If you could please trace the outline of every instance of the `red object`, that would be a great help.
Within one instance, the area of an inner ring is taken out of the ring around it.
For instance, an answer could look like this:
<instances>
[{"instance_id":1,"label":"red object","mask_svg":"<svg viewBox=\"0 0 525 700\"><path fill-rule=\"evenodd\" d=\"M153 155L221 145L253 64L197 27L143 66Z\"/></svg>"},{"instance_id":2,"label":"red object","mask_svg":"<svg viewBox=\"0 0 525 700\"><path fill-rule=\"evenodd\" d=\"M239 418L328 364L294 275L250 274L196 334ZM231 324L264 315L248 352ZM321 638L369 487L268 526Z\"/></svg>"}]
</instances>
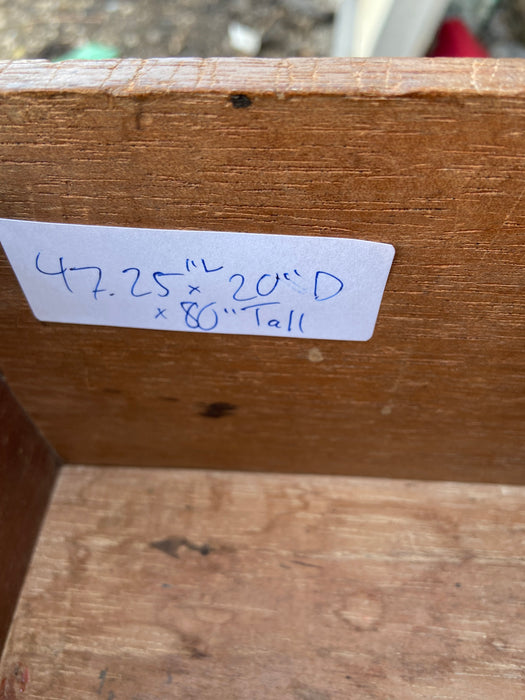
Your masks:
<instances>
[{"instance_id":1,"label":"red object","mask_svg":"<svg viewBox=\"0 0 525 700\"><path fill-rule=\"evenodd\" d=\"M428 55L434 57L488 57L489 54L464 23L460 19L455 18L444 21L439 30L434 44Z\"/></svg>"}]
</instances>

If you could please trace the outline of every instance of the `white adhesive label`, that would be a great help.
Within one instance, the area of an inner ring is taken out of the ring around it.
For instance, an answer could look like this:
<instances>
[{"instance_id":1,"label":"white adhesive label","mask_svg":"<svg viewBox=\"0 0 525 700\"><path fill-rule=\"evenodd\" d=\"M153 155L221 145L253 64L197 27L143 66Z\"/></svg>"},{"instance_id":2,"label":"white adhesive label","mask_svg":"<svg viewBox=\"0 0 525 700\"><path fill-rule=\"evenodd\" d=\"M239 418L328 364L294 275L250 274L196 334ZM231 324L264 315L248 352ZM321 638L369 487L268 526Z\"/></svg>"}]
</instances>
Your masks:
<instances>
[{"instance_id":1,"label":"white adhesive label","mask_svg":"<svg viewBox=\"0 0 525 700\"><path fill-rule=\"evenodd\" d=\"M0 240L35 316L43 321L169 330L361 341L369 340L373 333L383 293L394 255L394 247L388 244L341 238L198 231L140 229L47 223L0 219Z\"/></svg>"}]
</instances>

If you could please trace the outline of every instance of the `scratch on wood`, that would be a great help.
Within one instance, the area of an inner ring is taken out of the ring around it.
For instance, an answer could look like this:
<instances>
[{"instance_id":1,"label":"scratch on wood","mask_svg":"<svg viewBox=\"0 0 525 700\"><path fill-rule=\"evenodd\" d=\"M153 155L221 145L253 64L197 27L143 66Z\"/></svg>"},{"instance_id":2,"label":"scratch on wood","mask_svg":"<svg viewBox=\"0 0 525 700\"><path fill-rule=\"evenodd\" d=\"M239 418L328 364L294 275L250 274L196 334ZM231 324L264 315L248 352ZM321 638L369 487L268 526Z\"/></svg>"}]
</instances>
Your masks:
<instances>
[{"instance_id":1,"label":"scratch on wood","mask_svg":"<svg viewBox=\"0 0 525 700\"><path fill-rule=\"evenodd\" d=\"M297 685L293 690L294 695L297 700L330 700L331 696L327 691L320 690L307 685L302 683Z\"/></svg>"},{"instance_id":2,"label":"scratch on wood","mask_svg":"<svg viewBox=\"0 0 525 700\"><path fill-rule=\"evenodd\" d=\"M500 228L503 229L510 220L512 216L520 204L522 200L525 195L525 186L520 193L507 213L502 223Z\"/></svg>"},{"instance_id":3,"label":"scratch on wood","mask_svg":"<svg viewBox=\"0 0 525 700\"><path fill-rule=\"evenodd\" d=\"M131 93L135 91L137 82L138 82L140 75L142 71L146 65L146 60L141 60L138 65L134 74L127 84L127 88L126 92Z\"/></svg>"},{"instance_id":4,"label":"scratch on wood","mask_svg":"<svg viewBox=\"0 0 525 700\"><path fill-rule=\"evenodd\" d=\"M99 686L97 690L97 695L101 695L103 690L107 674L108 669L107 668L100 671L99 675L99 679L100 681Z\"/></svg>"},{"instance_id":5,"label":"scratch on wood","mask_svg":"<svg viewBox=\"0 0 525 700\"><path fill-rule=\"evenodd\" d=\"M291 560L291 564L292 563L305 567L322 569L323 567L319 565L305 562L298 560Z\"/></svg>"},{"instance_id":6,"label":"scratch on wood","mask_svg":"<svg viewBox=\"0 0 525 700\"><path fill-rule=\"evenodd\" d=\"M480 91L480 86L478 82L478 74L479 70L483 65L478 61L473 61L472 65L471 74L471 84L477 93L480 94L481 90Z\"/></svg>"},{"instance_id":7,"label":"scratch on wood","mask_svg":"<svg viewBox=\"0 0 525 700\"><path fill-rule=\"evenodd\" d=\"M387 62L385 75L384 84L385 88L385 92L388 92L389 88L390 77L392 66L392 60L390 57Z\"/></svg>"}]
</instances>

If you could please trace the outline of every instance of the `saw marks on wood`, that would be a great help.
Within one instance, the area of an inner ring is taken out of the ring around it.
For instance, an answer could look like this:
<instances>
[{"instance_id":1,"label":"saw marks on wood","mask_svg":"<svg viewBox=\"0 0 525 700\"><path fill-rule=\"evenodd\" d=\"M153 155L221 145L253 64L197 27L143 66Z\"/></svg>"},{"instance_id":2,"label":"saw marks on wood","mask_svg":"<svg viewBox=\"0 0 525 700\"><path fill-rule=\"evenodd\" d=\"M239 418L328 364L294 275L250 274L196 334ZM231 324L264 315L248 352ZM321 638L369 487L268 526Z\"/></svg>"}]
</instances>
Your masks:
<instances>
[{"instance_id":1,"label":"saw marks on wood","mask_svg":"<svg viewBox=\"0 0 525 700\"><path fill-rule=\"evenodd\" d=\"M178 698L205 700L293 700L463 698L519 698L525 694L523 660L525 653L525 489L521 487L324 477L218 473L156 469L65 467L62 472L20 602L2 664L2 700L16 697L23 683L25 699L102 698L106 700L148 700Z\"/></svg>"}]
</instances>

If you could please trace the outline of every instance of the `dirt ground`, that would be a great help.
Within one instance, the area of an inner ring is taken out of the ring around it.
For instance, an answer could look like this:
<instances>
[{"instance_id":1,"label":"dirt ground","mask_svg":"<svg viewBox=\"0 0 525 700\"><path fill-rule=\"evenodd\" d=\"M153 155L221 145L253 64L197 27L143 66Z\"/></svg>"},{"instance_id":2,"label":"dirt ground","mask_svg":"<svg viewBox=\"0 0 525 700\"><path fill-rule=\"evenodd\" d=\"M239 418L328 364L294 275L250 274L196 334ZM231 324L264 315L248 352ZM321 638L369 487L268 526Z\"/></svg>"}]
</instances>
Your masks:
<instances>
[{"instance_id":1,"label":"dirt ground","mask_svg":"<svg viewBox=\"0 0 525 700\"><path fill-rule=\"evenodd\" d=\"M255 30L261 39L261 47L256 55L270 57L303 56L324 56L330 54L334 12L340 0L0 0L0 59L35 58L55 59L72 49L93 42L115 48L115 55L125 57L198 56L238 56L229 39L228 28L232 22L239 22ZM493 7L474 28L494 56L525 56L525 0L502 0L495 4L489 0L484 4Z\"/></svg>"}]
</instances>

